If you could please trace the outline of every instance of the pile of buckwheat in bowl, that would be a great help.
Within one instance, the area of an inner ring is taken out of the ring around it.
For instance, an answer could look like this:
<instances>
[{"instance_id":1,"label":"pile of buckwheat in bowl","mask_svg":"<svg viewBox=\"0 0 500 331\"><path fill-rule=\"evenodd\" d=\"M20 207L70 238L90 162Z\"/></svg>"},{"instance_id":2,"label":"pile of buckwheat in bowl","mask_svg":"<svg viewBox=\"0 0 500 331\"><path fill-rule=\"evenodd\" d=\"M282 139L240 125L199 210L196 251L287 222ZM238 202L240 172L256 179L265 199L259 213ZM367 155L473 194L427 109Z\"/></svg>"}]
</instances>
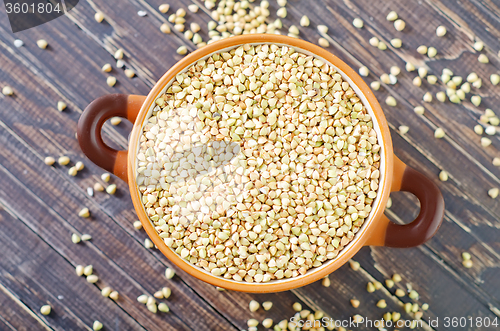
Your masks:
<instances>
[{"instance_id":1,"label":"pile of buckwheat in bowl","mask_svg":"<svg viewBox=\"0 0 500 331\"><path fill-rule=\"evenodd\" d=\"M239 46L198 61L176 76L165 92L157 97L155 107L145 120L137 157L136 179L144 207L158 234L170 248L188 262L204 269L213 275L244 282L265 282L304 275L307 271L337 257L340 251L352 240L369 214L379 186L380 146L371 116L348 82L344 80L334 67L315 57L289 47L264 44Z\"/></svg>"}]
</instances>

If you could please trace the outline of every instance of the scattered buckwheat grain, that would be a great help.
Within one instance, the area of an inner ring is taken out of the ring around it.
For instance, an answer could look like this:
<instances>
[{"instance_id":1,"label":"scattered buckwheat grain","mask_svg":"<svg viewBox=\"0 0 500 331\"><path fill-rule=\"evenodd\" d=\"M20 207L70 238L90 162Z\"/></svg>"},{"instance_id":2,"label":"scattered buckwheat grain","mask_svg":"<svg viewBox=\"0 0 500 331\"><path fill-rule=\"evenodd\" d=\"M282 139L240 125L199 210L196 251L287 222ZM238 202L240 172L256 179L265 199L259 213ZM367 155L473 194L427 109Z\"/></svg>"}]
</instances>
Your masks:
<instances>
[{"instance_id":1,"label":"scattered buckwheat grain","mask_svg":"<svg viewBox=\"0 0 500 331\"><path fill-rule=\"evenodd\" d=\"M422 45L418 47L417 50L418 53L423 55L426 54L427 54L428 48L427 46L423 45Z\"/></svg>"},{"instance_id":2,"label":"scattered buckwheat grain","mask_svg":"<svg viewBox=\"0 0 500 331\"><path fill-rule=\"evenodd\" d=\"M49 315L51 312L51 306L49 305L45 305L40 308L40 311L43 316L44 315Z\"/></svg>"},{"instance_id":3,"label":"scattered buckwheat grain","mask_svg":"<svg viewBox=\"0 0 500 331\"><path fill-rule=\"evenodd\" d=\"M87 282L90 283L96 283L99 279L97 275L90 275L86 277Z\"/></svg>"},{"instance_id":4,"label":"scattered buckwheat grain","mask_svg":"<svg viewBox=\"0 0 500 331\"><path fill-rule=\"evenodd\" d=\"M328 40L322 37L318 39L318 44L322 47L326 48L330 46L330 44Z\"/></svg>"},{"instance_id":5,"label":"scattered buckwheat grain","mask_svg":"<svg viewBox=\"0 0 500 331\"><path fill-rule=\"evenodd\" d=\"M300 21L300 25L304 27L306 27L310 25L310 21L308 17L308 16L305 15L301 17Z\"/></svg>"},{"instance_id":6,"label":"scattered buckwheat grain","mask_svg":"<svg viewBox=\"0 0 500 331\"><path fill-rule=\"evenodd\" d=\"M161 312L168 313L170 310L167 304L162 302L158 304L158 310Z\"/></svg>"},{"instance_id":7,"label":"scattered buckwheat grain","mask_svg":"<svg viewBox=\"0 0 500 331\"><path fill-rule=\"evenodd\" d=\"M59 156L58 163L59 165L64 166L68 165L70 162L70 158L66 156L61 156L60 158Z\"/></svg>"},{"instance_id":8,"label":"scattered buckwheat grain","mask_svg":"<svg viewBox=\"0 0 500 331\"><path fill-rule=\"evenodd\" d=\"M84 271L84 267L82 265L78 265L75 267L75 271L78 276L83 276Z\"/></svg>"},{"instance_id":9,"label":"scattered buckwheat grain","mask_svg":"<svg viewBox=\"0 0 500 331\"><path fill-rule=\"evenodd\" d=\"M500 83L500 75L496 74L492 74L490 77L490 82L491 80L492 85L496 86L497 85Z\"/></svg>"},{"instance_id":10,"label":"scattered buckwheat grain","mask_svg":"<svg viewBox=\"0 0 500 331\"><path fill-rule=\"evenodd\" d=\"M377 37L373 37L369 39L369 44L374 47L378 47L378 45L380 41Z\"/></svg>"},{"instance_id":11,"label":"scattered buckwheat grain","mask_svg":"<svg viewBox=\"0 0 500 331\"><path fill-rule=\"evenodd\" d=\"M481 41L476 41L473 46L474 49L479 52L480 51L482 51L484 47L484 43Z\"/></svg>"},{"instance_id":12,"label":"scattered buckwheat grain","mask_svg":"<svg viewBox=\"0 0 500 331\"><path fill-rule=\"evenodd\" d=\"M365 66L363 66L359 68L359 74L364 77L367 77L369 74L369 69Z\"/></svg>"},{"instance_id":13,"label":"scattered buckwheat grain","mask_svg":"<svg viewBox=\"0 0 500 331\"><path fill-rule=\"evenodd\" d=\"M433 47L429 47L427 51L427 56L430 58L432 58L436 56L437 54L437 49Z\"/></svg>"},{"instance_id":14,"label":"scattered buckwheat grain","mask_svg":"<svg viewBox=\"0 0 500 331\"><path fill-rule=\"evenodd\" d=\"M111 195L114 195L116 192L117 187L116 184L112 184L106 187L106 192Z\"/></svg>"},{"instance_id":15,"label":"scattered buckwheat grain","mask_svg":"<svg viewBox=\"0 0 500 331\"><path fill-rule=\"evenodd\" d=\"M2 89L2 94L4 94L6 96L12 96L14 93L13 89L9 86L4 86Z\"/></svg>"},{"instance_id":16,"label":"scattered buckwheat grain","mask_svg":"<svg viewBox=\"0 0 500 331\"><path fill-rule=\"evenodd\" d=\"M146 238L144 242L144 244L145 248L150 249L152 249L154 246L154 244L150 239Z\"/></svg>"},{"instance_id":17,"label":"scattered buckwheat grain","mask_svg":"<svg viewBox=\"0 0 500 331\"><path fill-rule=\"evenodd\" d=\"M109 297L110 293L111 295L112 289L108 286L106 287L104 287L101 291L101 295L105 297Z\"/></svg>"},{"instance_id":18,"label":"scattered buckwheat grain","mask_svg":"<svg viewBox=\"0 0 500 331\"><path fill-rule=\"evenodd\" d=\"M91 235L87 234L83 234L81 237L81 240L84 241L88 241L92 239Z\"/></svg>"},{"instance_id":19,"label":"scattered buckwheat grain","mask_svg":"<svg viewBox=\"0 0 500 331\"><path fill-rule=\"evenodd\" d=\"M437 128L434 133L434 137L438 139L440 139L444 137L445 135L445 133L443 129L441 128Z\"/></svg>"},{"instance_id":20,"label":"scattered buckwheat grain","mask_svg":"<svg viewBox=\"0 0 500 331\"><path fill-rule=\"evenodd\" d=\"M73 233L71 237L71 239L74 244L78 244L81 240L80 236L78 235L79 234Z\"/></svg>"},{"instance_id":21,"label":"scattered buckwheat grain","mask_svg":"<svg viewBox=\"0 0 500 331\"><path fill-rule=\"evenodd\" d=\"M192 5L188 5L188 10L192 12L193 13L197 13L199 9L199 7L195 4L190 4Z\"/></svg>"},{"instance_id":22,"label":"scattered buckwheat grain","mask_svg":"<svg viewBox=\"0 0 500 331\"><path fill-rule=\"evenodd\" d=\"M317 28L320 33L327 34L328 32L328 27L324 25L318 25L318 27Z\"/></svg>"},{"instance_id":23,"label":"scattered buckwheat grain","mask_svg":"<svg viewBox=\"0 0 500 331\"><path fill-rule=\"evenodd\" d=\"M432 94L430 92L426 92L423 97L423 101L426 102L432 102L433 98Z\"/></svg>"},{"instance_id":24,"label":"scattered buckwheat grain","mask_svg":"<svg viewBox=\"0 0 500 331\"><path fill-rule=\"evenodd\" d=\"M112 300L117 301L119 298L119 293L116 291L112 291L109 295L109 296Z\"/></svg>"},{"instance_id":25,"label":"scattered buckwheat grain","mask_svg":"<svg viewBox=\"0 0 500 331\"><path fill-rule=\"evenodd\" d=\"M385 101L387 105L388 105L393 107L397 105L397 102L395 98L391 96L388 96Z\"/></svg>"},{"instance_id":26,"label":"scattered buckwheat grain","mask_svg":"<svg viewBox=\"0 0 500 331\"><path fill-rule=\"evenodd\" d=\"M101 23L104 19L104 14L101 12L96 12L94 16L95 21L99 23Z\"/></svg>"},{"instance_id":27,"label":"scattered buckwheat grain","mask_svg":"<svg viewBox=\"0 0 500 331\"><path fill-rule=\"evenodd\" d=\"M120 124L122 120L121 119L120 117L113 117L110 119L110 123L114 126L116 126Z\"/></svg>"},{"instance_id":28,"label":"scattered buckwheat grain","mask_svg":"<svg viewBox=\"0 0 500 331\"><path fill-rule=\"evenodd\" d=\"M359 18L355 18L352 23L354 27L355 27L359 29L363 28L364 24L364 22Z\"/></svg>"},{"instance_id":29,"label":"scattered buckwheat grain","mask_svg":"<svg viewBox=\"0 0 500 331\"><path fill-rule=\"evenodd\" d=\"M370 83L371 90L372 89L376 91L379 90L381 85L380 82L376 81L374 81Z\"/></svg>"},{"instance_id":30,"label":"scattered buckwheat grain","mask_svg":"<svg viewBox=\"0 0 500 331\"><path fill-rule=\"evenodd\" d=\"M79 211L78 216L84 218L88 218L90 216L90 212L88 208L84 208Z\"/></svg>"},{"instance_id":31,"label":"scattered buckwheat grain","mask_svg":"<svg viewBox=\"0 0 500 331\"><path fill-rule=\"evenodd\" d=\"M44 163L49 166L51 166L55 163L55 159L53 157L49 156L44 159Z\"/></svg>"},{"instance_id":32,"label":"scattered buckwheat grain","mask_svg":"<svg viewBox=\"0 0 500 331\"><path fill-rule=\"evenodd\" d=\"M61 101L58 101L57 104L57 108L60 112L61 111L65 110L67 106L65 102Z\"/></svg>"},{"instance_id":33,"label":"scattered buckwheat grain","mask_svg":"<svg viewBox=\"0 0 500 331\"><path fill-rule=\"evenodd\" d=\"M405 21L404 21L401 19L397 19L394 23L394 28L398 31L403 31L406 25Z\"/></svg>"},{"instance_id":34,"label":"scattered buckwheat grain","mask_svg":"<svg viewBox=\"0 0 500 331\"><path fill-rule=\"evenodd\" d=\"M473 264L472 260L464 260L463 259L462 264L464 267L470 269L468 268L472 268Z\"/></svg>"},{"instance_id":35,"label":"scattered buckwheat grain","mask_svg":"<svg viewBox=\"0 0 500 331\"><path fill-rule=\"evenodd\" d=\"M116 77L112 76L109 76L106 81L107 85L110 87L116 86L115 85L117 81Z\"/></svg>"},{"instance_id":36,"label":"scattered buckwheat grain","mask_svg":"<svg viewBox=\"0 0 500 331\"><path fill-rule=\"evenodd\" d=\"M166 278L168 279L172 279L175 275L175 271L171 268L166 268L165 275Z\"/></svg>"},{"instance_id":37,"label":"scattered buckwheat grain","mask_svg":"<svg viewBox=\"0 0 500 331\"><path fill-rule=\"evenodd\" d=\"M187 47L185 46L181 46L176 50L177 54L184 55L187 53Z\"/></svg>"},{"instance_id":38,"label":"scattered buckwheat grain","mask_svg":"<svg viewBox=\"0 0 500 331\"><path fill-rule=\"evenodd\" d=\"M444 182L445 181L449 180L448 179L448 174L447 172L443 170L443 172L442 170L439 174L439 179Z\"/></svg>"},{"instance_id":39,"label":"scattered buckwheat grain","mask_svg":"<svg viewBox=\"0 0 500 331\"><path fill-rule=\"evenodd\" d=\"M438 26L436 30L436 34L438 37L442 37L446 35L447 31L446 27L442 26Z\"/></svg>"},{"instance_id":40,"label":"scattered buckwheat grain","mask_svg":"<svg viewBox=\"0 0 500 331\"><path fill-rule=\"evenodd\" d=\"M93 331L98 331L102 329L103 328L103 324L100 321L96 320L95 320L92 327Z\"/></svg>"},{"instance_id":41,"label":"scattered buckwheat grain","mask_svg":"<svg viewBox=\"0 0 500 331\"><path fill-rule=\"evenodd\" d=\"M420 115L423 115L425 111L425 108L421 106L417 106L414 108L414 112Z\"/></svg>"},{"instance_id":42,"label":"scattered buckwheat grain","mask_svg":"<svg viewBox=\"0 0 500 331\"><path fill-rule=\"evenodd\" d=\"M269 318L267 318L262 321L262 325L266 328L269 329L271 328L273 324L273 320Z\"/></svg>"},{"instance_id":43,"label":"scattered buckwheat grain","mask_svg":"<svg viewBox=\"0 0 500 331\"><path fill-rule=\"evenodd\" d=\"M398 19L398 14L394 11L390 11L392 12L389 12L386 18L387 21L394 21Z\"/></svg>"},{"instance_id":44,"label":"scattered buckwheat grain","mask_svg":"<svg viewBox=\"0 0 500 331\"><path fill-rule=\"evenodd\" d=\"M42 49L46 49L48 45L48 42L46 41L47 40L41 39L36 42L38 47Z\"/></svg>"},{"instance_id":45,"label":"scattered buckwheat grain","mask_svg":"<svg viewBox=\"0 0 500 331\"><path fill-rule=\"evenodd\" d=\"M112 70L112 66L108 63L104 65L103 66L101 69L101 71L106 72L111 72Z\"/></svg>"},{"instance_id":46,"label":"scattered buckwheat grain","mask_svg":"<svg viewBox=\"0 0 500 331\"><path fill-rule=\"evenodd\" d=\"M480 54L478 57L478 61L481 63L485 64L489 63L489 58L484 54Z\"/></svg>"},{"instance_id":47,"label":"scattered buckwheat grain","mask_svg":"<svg viewBox=\"0 0 500 331\"><path fill-rule=\"evenodd\" d=\"M264 310L268 311L272 308L273 304L271 301L266 301L262 303L262 306Z\"/></svg>"}]
</instances>

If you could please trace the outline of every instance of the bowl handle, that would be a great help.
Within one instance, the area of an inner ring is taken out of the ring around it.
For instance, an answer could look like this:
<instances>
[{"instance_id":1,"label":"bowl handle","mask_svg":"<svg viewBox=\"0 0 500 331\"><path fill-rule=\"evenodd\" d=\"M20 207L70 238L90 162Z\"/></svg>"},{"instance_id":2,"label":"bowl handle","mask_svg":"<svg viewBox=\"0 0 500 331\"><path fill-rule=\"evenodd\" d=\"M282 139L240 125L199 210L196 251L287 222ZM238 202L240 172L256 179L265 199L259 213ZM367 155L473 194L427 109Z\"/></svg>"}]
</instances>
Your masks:
<instances>
[{"instance_id":1,"label":"bowl handle","mask_svg":"<svg viewBox=\"0 0 500 331\"><path fill-rule=\"evenodd\" d=\"M412 193L419 199L421 206L419 214L415 220L408 224L402 225L394 223L384 215L374 224L374 229L364 245L395 247L414 247L422 244L434 236L443 221L444 213L444 199L438 187L427 177L405 164L394 155L394 173L391 191L406 191Z\"/></svg>"},{"instance_id":2,"label":"bowl handle","mask_svg":"<svg viewBox=\"0 0 500 331\"><path fill-rule=\"evenodd\" d=\"M124 150L117 151L106 145L102 139L101 133L102 127L109 118L117 116L125 118L134 123L145 99L145 96L118 94L109 94L101 97L95 100L86 107L78 122L77 135L80 146L84 154L94 163L104 169L114 174L123 180L127 182L127 161L128 151Z\"/></svg>"}]
</instances>

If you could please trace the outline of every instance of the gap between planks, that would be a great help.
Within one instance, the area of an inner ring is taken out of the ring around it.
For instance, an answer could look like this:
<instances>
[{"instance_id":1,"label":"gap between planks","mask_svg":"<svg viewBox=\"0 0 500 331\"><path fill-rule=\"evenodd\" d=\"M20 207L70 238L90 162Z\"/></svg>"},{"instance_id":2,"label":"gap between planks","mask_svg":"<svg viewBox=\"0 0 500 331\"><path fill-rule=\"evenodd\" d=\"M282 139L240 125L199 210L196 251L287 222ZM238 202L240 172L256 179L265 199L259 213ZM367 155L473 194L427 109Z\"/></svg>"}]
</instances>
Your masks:
<instances>
[{"instance_id":1,"label":"gap between planks","mask_svg":"<svg viewBox=\"0 0 500 331\"><path fill-rule=\"evenodd\" d=\"M11 292L1 283L0 284L0 290L17 303L20 308L25 311L39 323L41 327L42 327L46 330L54 330L48 326L44 321L20 300L15 294ZM9 211L7 212L12 215Z\"/></svg>"}]
</instances>

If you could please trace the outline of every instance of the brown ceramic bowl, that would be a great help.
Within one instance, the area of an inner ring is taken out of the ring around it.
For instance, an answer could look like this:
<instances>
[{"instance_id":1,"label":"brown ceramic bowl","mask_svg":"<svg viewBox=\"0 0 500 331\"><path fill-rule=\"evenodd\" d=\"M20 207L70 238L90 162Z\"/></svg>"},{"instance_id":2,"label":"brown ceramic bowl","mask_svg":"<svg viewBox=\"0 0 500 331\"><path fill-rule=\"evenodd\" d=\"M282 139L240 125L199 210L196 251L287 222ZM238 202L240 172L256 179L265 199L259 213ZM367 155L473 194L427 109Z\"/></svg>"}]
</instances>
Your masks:
<instances>
[{"instance_id":1,"label":"brown ceramic bowl","mask_svg":"<svg viewBox=\"0 0 500 331\"><path fill-rule=\"evenodd\" d=\"M213 285L232 290L248 292L275 292L288 290L309 284L322 278L336 270L356 254L360 248L367 245L397 247L411 247L419 245L430 239L437 231L442 221L444 213L444 201L439 189L431 180L415 170L407 166L394 155L389 128L381 107L369 87L355 71L334 55L320 47L299 39L283 36L267 35L246 35L228 38L208 45L188 55L171 68L156 84L147 96L125 95L117 94L104 96L92 102L83 113L78 124L78 139L83 152L96 164L128 182L134 206L146 232L157 247L167 258L189 274ZM245 44L262 44L289 45L302 52L315 55L334 66L350 84L361 99L372 117L381 147L381 177L377 197L373 203L371 212L354 238L339 254L335 259L324 262L322 266L311 269L304 275L288 279L274 280L267 283L251 283L234 281L215 276L185 261L167 246L159 236L145 212L136 183L136 154L144 120L154 107L154 102L158 95L162 93L178 73L197 61L213 54ZM401 225L393 223L383 214L389 195L392 191L407 191L413 193L420 201L421 209L417 218L409 224ZM117 151L104 144L101 135L101 128L105 121L113 116L120 116L126 118L134 124L130 139L128 151Z\"/></svg>"}]
</instances>

